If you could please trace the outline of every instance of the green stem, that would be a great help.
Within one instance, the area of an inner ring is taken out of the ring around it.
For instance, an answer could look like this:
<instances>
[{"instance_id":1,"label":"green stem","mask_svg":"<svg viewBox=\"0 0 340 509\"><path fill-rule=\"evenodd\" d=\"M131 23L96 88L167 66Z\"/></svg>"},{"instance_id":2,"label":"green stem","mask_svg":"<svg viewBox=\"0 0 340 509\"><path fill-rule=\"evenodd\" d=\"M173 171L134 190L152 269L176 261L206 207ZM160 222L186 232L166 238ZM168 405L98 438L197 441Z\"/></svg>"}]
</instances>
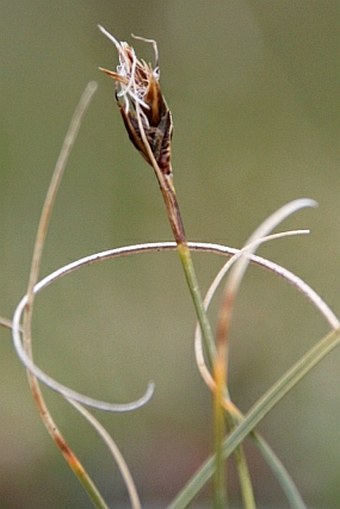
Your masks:
<instances>
[{"instance_id":1,"label":"green stem","mask_svg":"<svg viewBox=\"0 0 340 509\"><path fill-rule=\"evenodd\" d=\"M177 248L184 272L193 301L202 334L203 342L210 367L214 369L216 354L215 341L199 287L190 251L186 238L185 231L173 182L171 166L169 162L168 171L162 171L158 165L145 134L140 117L137 115L140 131L150 162L154 169L163 197L167 212L168 219L177 244ZM222 406L223 392L228 392L225 388L225 375L221 379L214 397L214 444L216 463L214 485L214 507L218 509L226 507L227 502L225 472L222 447L225 428L224 411ZM251 481L246 463L244 454L240 454L242 469L240 481L242 492L246 484L248 493L252 493L251 485ZM225 370L225 362L221 363L223 373ZM254 505L246 506L246 509L252 509ZM247 482L243 478L248 474Z\"/></svg>"},{"instance_id":2,"label":"green stem","mask_svg":"<svg viewBox=\"0 0 340 509\"><path fill-rule=\"evenodd\" d=\"M210 366L213 366L216 353L216 349L213 335L199 288L190 251L187 244L178 244L177 248L181 260L188 286L190 290L201 329L207 355ZM214 401L214 448L216 460L216 467L214 477L214 507L226 507L225 485L226 485L223 453L222 448L222 442L224 434L225 424L225 419L227 420L228 426L234 428L238 423L230 416L226 415L221 406L220 401L216 394ZM237 451L236 462L244 505L245 509L255 509L255 503L251 480L243 448L240 446ZM224 388L224 397L229 397L227 390Z\"/></svg>"},{"instance_id":3,"label":"green stem","mask_svg":"<svg viewBox=\"0 0 340 509\"><path fill-rule=\"evenodd\" d=\"M251 479L245 454L244 449L242 445L241 445L235 449L234 456L239 479L242 497L243 503L245 509L256 509L256 507Z\"/></svg>"},{"instance_id":4,"label":"green stem","mask_svg":"<svg viewBox=\"0 0 340 509\"><path fill-rule=\"evenodd\" d=\"M213 333L205 310L201 293L199 287L193 263L189 247L186 243L177 244L177 248L184 272L192 298L196 312L198 321L200 325L205 348L206 348L206 352L210 366L212 367L216 351Z\"/></svg>"},{"instance_id":5,"label":"green stem","mask_svg":"<svg viewBox=\"0 0 340 509\"><path fill-rule=\"evenodd\" d=\"M224 410L221 404L224 386L223 383L218 386L222 389L214 394L213 412L214 416L214 449L216 461L216 465L213 484L214 488L213 493L214 509L225 509L227 502L225 468L225 461L223 457L223 440L225 432ZM188 285L194 304L196 312L201 329L207 355L210 365L213 366L215 357L216 350L212 330L207 315L199 287L189 247L186 243L178 243L178 251Z\"/></svg>"},{"instance_id":6,"label":"green stem","mask_svg":"<svg viewBox=\"0 0 340 509\"><path fill-rule=\"evenodd\" d=\"M192 259L190 250L186 242L177 242L177 248L191 295L192 297L201 330L208 361L211 367L214 365L216 354L216 348L212 331L203 302L196 275ZM221 404L222 397L216 393L214 397L214 445L215 457L214 490L214 508L218 509L226 507L227 503L225 471L225 461L222 448L225 429L225 417L233 428L236 424L233 418L225 414ZM255 503L251 480L244 452L241 446L237 452L237 457L236 462L245 509L255 509ZM176 202L178 213L179 215L179 208ZM225 389L227 397L229 397L227 390Z\"/></svg>"},{"instance_id":7,"label":"green stem","mask_svg":"<svg viewBox=\"0 0 340 509\"><path fill-rule=\"evenodd\" d=\"M191 254L188 246L185 242L178 244L178 250L188 285L194 304L196 312L201 329L205 347L209 362L212 367L214 360L216 350L212 331L203 302L192 260ZM214 430L214 448L216 463L213 486L213 491L214 509L225 509L227 503L225 470L225 461L223 457L223 441L225 430L224 411L221 405L222 397L222 391L216 391L213 400ZM223 385L219 387L223 389Z\"/></svg>"}]
</instances>

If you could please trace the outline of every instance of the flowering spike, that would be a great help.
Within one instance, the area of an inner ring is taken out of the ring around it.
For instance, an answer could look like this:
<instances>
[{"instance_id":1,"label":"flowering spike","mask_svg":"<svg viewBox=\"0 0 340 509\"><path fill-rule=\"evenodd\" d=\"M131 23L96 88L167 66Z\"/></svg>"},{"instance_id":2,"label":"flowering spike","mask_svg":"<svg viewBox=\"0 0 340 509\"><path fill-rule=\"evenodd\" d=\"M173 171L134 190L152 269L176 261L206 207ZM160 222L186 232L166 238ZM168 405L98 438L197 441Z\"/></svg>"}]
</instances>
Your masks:
<instances>
[{"instance_id":1,"label":"flowering spike","mask_svg":"<svg viewBox=\"0 0 340 509\"><path fill-rule=\"evenodd\" d=\"M158 64L158 51L156 42L151 39L145 39L141 37L132 36L136 39L152 44L155 52L155 67L137 58L134 49L127 43L118 41L99 24L99 29L113 42L118 52L119 63L114 71L99 67L99 69L115 80L115 96L129 137L135 147L139 150L146 161L151 165L150 153L143 140L140 127L140 122L152 153L162 173L168 176L172 174L171 161L171 142L173 125L171 113L161 92L159 81L160 74Z\"/></svg>"}]
</instances>

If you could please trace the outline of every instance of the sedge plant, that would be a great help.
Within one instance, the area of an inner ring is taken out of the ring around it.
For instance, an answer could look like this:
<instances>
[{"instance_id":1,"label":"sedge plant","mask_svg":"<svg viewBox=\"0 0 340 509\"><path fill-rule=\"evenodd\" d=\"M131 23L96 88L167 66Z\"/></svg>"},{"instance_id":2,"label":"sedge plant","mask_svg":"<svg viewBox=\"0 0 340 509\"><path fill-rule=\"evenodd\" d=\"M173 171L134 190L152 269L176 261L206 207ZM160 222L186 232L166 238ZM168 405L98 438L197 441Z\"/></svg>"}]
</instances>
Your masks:
<instances>
[{"instance_id":1,"label":"sedge plant","mask_svg":"<svg viewBox=\"0 0 340 509\"><path fill-rule=\"evenodd\" d=\"M68 157L79 129L83 115L96 88L91 82L84 92L70 125L45 200L37 233L27 292L17 306L12 321L1 318L0 325L12 329L14 345L19 357L27 369L29 384L41 418L52 438L86 491L94 507L104 509L109 507L85 469L62 435L49 411L39 386L41 382L61 394L94 428L102 438L118 465L126 486L132 509L140 509L142 505L129 469L116 444L100 423L86 407L115 412L136 410L148 402L152 395L153 385L149 385L143 397L133 403L121 404L98 400L77 392L56 381L36 365L33 358L31 326L35 295L60 278L88 265L119 257L156 251L177 250L198 320L195 336L195 349L197 365L202 377L212 394L213 436L213 453L167 507L171 509L184 509L190 505L203 487L212 479L213 509L224 509L228 504L226 465L228 459L233 453L236 463L244 509L256 509L256 504L251 476L242 443L246 437L250 436L268 464L282 488L290 507L294 509L307 509L303 499L285 467L255 427L304 376L340 343L340 324L338 318L316 292L297 276L274 263L255 255L255 251L262 243L286 236L309 233L305 230L271 234L272 230L287 217L302 208L316 206L314 201L307 199L296 200L283 206L263 222L240 250L214 244L188 242L175 190L171 158L171 145L173 126L172 116L161 90L157 43L153 40L135 37L154 46L155 64L151 65L136 56L134 48L127 43L118 41L103 27L99 25L100 31L112 41L118 53L119 62L115 70L99 68L113 79L116 101L130 140L153 170L162 195L174 242L158 243L128 246L90 255L62 267L38 282L41 260L50 218ZM244 416L232 400L228 389L229 353L229 339L235 301L245 272L250 262L257 264L296 287L324 317L332 331L315 345L262 396ZM217 276L203 300L191 255L191 251L217 253L230 258ZM207 311L217 287L226 279L218 316L216 334L212 330Z\"/></svg>"},{"instance_id":2,"label":"sedge plant","mask_svg":"<svg viewBox=\"0 0 340 509\"><path fill-rule=\"evenodd\" d=\"M226 429L233 430L240 417L240 412L230 400L227 383L228 351L228 338L235 298L241 281L249 260L249 256L262 241L261 236L275 227L278 222L302 207L315 205L312 200L302 200L289 204L266 221L249 240L251 247L245 250L234 270L226 288L219 315L216 337L216 347L212 331L203 302L185 232L174 185L171 161L172 115L161 92L159 82L158 49L155 41L139 38L154 45L155 54L155 65L148 64L143 60L138 59L133 48L125 42L119 42L103 27L99 26L100 30L113 42L118 52L119 64L115 71L100 68L115 81L115 97L127 131L131 141L154 171L163 197L169 222L177 245L177 249L195 308L214 382L213 387L215 469L214 478L214 508L219 509L225 508L227 502L223 450L223 442ZM245 507L252 509L255 505L250 477L242 447L236 451L236 461ZM303 504L299 495L297 504Z\"/></svg>"}]
</instances>

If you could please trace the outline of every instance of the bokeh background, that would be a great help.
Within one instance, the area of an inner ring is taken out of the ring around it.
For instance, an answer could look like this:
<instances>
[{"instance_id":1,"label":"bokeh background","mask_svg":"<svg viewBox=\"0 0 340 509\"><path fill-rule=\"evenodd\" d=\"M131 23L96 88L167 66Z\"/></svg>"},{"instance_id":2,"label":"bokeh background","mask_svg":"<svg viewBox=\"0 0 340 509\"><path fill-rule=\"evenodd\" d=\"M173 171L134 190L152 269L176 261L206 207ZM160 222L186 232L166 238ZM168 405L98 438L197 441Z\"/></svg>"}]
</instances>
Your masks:
<instances>
[{"instance_id":1,"label":"bokeh background","mask_svg":"<svg viewBox=\"0 0 340 509\"><path fill-rule=\"evenodd\" d=\"M162 87L174 116L173 160L176 186L189 239L241 245L260 221L285 202L302 196L317 199L320 208L301 212L286 222L284 228L311 227L311 236L277 241L262 248L260 253L290 268L305 279L339 312L340 203L339 110L339 2L227 0L115 1L1 1L0 6L1 111L0 124L0 315L9 318L26 287L33 243L43 199L71 114L88 80L98 80L99 89L87 115L71 157L54 212L43 261L42 275L81 256L116 246L171 238L160 195L152 172L130 145L114 102L112 83L96 69L100 65L113 68L117 61L114 46L97 31L100 22L118 38L129 41L131 32L159 41ZM209 394L195 369L193 350L194 313L175 252L134 257L87 268L47 289L37 300L34 321L35 358L44 369L63 382L94 397L124 402L139 397L150 379L157 383L154 398L145 408L131 414L111 415L96 413L119 444L131 468L145 506L165 507L211 449L211 408ZM230 375L233 398L244 411L300 356L329 330L323 319L291 287L255 267L246 276L234 321ZM0 328L1 375L0 392L0 505L2 509L92 507L89 501L50 440L35 411L24 370L15 356L8 331ZM310 507L339 508L340 434L339 351L334 351L262 422L260 429L289 469ZM128 507L124 486L106 450L89 426L55 394L45 393L56 420L113 507ZM286 501L257 451L249 446L250 463L260 507L287 507ZM214 255L196 255L195 260L203 291L223 261ZM134 45L147 60L153 59L151 49L139 42ZM233 501L237 506L237 486L231 475Z\"/></svg>"}]
</instances>

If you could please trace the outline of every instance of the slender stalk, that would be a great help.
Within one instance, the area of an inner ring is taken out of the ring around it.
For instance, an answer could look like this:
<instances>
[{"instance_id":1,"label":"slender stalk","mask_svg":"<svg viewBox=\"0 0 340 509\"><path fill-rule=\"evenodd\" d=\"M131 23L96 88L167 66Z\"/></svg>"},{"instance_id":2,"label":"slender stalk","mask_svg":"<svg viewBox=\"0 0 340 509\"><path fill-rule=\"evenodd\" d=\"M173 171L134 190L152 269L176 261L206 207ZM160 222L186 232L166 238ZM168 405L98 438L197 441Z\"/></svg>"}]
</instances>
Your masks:
<instances>
[{"instance_id":1,"label":"slender stalk","mask_svg":"<svg viewBox=\"0 0 340 509\"><path fill-rule=\"evenodd\" d=\"M251 479L251 478L243 446L241 445L235 449L234 454L241 490L241 493L244 506L245 509L256 509L256 507Z\"/></svg>"},{"instance_id":2,"label":"slender stalk","mask_svg":"<svg viewBox=\"0 0 340 509\"><path fill-rule=\"evenodd\" d=\"M136 104L137 120L141 138L144 145L145 154L153 168L161 190L166 209L169 222L176 242L179 255L201 329L203 339L210 364L214 369L217 378L216 389L213 403L214 431L215 469L214 484L214 509L224 509L227 505L227 495L225 473L225 461L223 455L223 440L225 432L225 411L222 405L223 395L226 391L226 368L224 342L219 342L223 350L216 355L216 348L212 331L198 283L190 250L187 242L183 223L173 181L172 166L171 168L170 157L161 169L150 146L143 124L139 103ZM242 470L243 479L240 486L244 486L244 475L248 474L247 487L251 486L251 481L246 464L244 464ZM240 462L246 461L244 454L240 454ZM251 506L245 508L251 509Z\"/></svg>"},{"instance_id":3,"label":"slender stalk","mask_svg":"<svg viewBox=\"0 0 340 509\"><path fill-rule=\"evenodd\" d=\"M35 242L27 291L27 301L23 324L23 341L25 352L33 360L31 333L31 326L33 313L34 295L34 287L38 279L42 255L49 223L57 193L63 176L67 161L79 130L83 116L97 87L96 83L88 83L73 116L60 153L43 206ZM27 370L28 381L41 418L50 435L71 469L85 489L94 506L98 509L108 509L107 505L90 477L60 432L49 411L44 399L37 379L31 372Z\"/></svg>"},{"instance_id":4,"label":"slender stalk","mask_svg":"<svg viewBox=\"0 0 340 509\"><path fill-rule=\"evenodd\" d=\"M216 349L212 329L204 305L193 263L191 252L187 243L177 244L177 250L184 272L184 273L188 286L194 305L198 321L201 329L207 356L210 366L212 367L214 358L216 353Z\"/></svg>"},{"instance_id":5,"label":"slender stalk","mask_svg":"<svg viewBox=\"0 0 340 509\"><path fill-rule=\"evenodd\" d=\"M125 460L118 447L110 435L98 420L83 406L77 402L71 399L68 399L69 403L75 407L88 421L97 432L109 449L119 469L126 486L130 500L132 509L141 509L141 505L135 484Z\"/></svg>"},{"instance_id":6,"label":"slender stalk","mask_svg":"<svg viewBox=\"0 0 340 509\"><path fill-rule=\"evenodd\" d=\"M218 509L226 507L227 500L225 470L224 461L222 451L222 443L225 431L225 420L224 411L221 405L222 398L224 390L223 376L218 375L217 365L215 367L215 380L221 380L216 385L217 389L214 394L213 398L214 432L214 447L216 462L216 466L214 478L214 488L213 492L214 502L214 508ZM190 250L187 244L184 244L178 244L177 248L184 272L193 301L196 313L201 329L205 348L209 363L212 368L216 354L216 349L213 334L198 284Z\"/></svg>"},{"instance_id":7,"label":"slender stalk","mask_svg":"<svg viewBox=\"0 0 340 509\"><path fill-rule=\"evenodd\" d=\"M209 320L205 309L189 247L187 243L183 224L178 203L173 185L165 187L163 183L163 177L160 184L170 223L177 244L177 248L187 282L201 328L205 346L211 364L214 368L216 386L216 390L213 396L213 413L214 447L216 464L213 485L213 503L214 509L225 509L227 502L226 482L225 473L225 462L223 456L223 440L225 433L225 426L224 411L222 403L226 377L224 362L218 362L222 360L222 355L217 355L216 361L214 356L215 348L213 335Z\"/></svg>"},{"instance_id":8,"label":"slender stalk","mask_svg":"<svg viewBox=\"0 0 340 509\"><path fill-rule=\"evenodd\" d=\"M293 482L287 470L280 460L268 444L257 432L253 431L252 433L252 437L259 450L274 474L282 488L292 509L307 509L307 508L296 486Z\"/></svg>"},{"instance_id":9,"label":"slender stalk","mask_svg":"<svg viewBox=\"0 0 340 509\"><path fill-rule=\"evenodd\" d=\"M189 247L186 241L185 232L175 191L173 187L161 187L164 200L168 214L169 221L175 237L178 252L190 293L192 297L197 317L202 331L202 335L210 363L214 366L214 370L216 377L216 390L213 397L213 412L214 446L216 465L213 486L213 503L214 509L224 509L227 505L226 478L225 477L225 461L223 457L223 450L222 446L225 433L225 427L224 410L222 406L222 402L225 383L224 365L214 360L215 345L212 331L199 287L195 270Z\"/></svg>"},{"instance_id":10,"label":"slender stalk","mask_svg":"<svg viewBox=\"0 0 340 509\"><path fill-rule=\"evenodd\" d=\"M240 487L241 494L244 505L244 509L256 509L256 505L251 478L243 445L241 444L234 450L235 461ZM225 426L229 433L236 429L238 425L244 418L240 411L231 400L226 386L221 383L216 383L216 374L215 379L216 387L220 386L223 390L219 395L219 408L224 410L222 416L225 422ZM223 436L222 436L219 443L219 447L222 451L218 450L218 453L223 457ZM216 464L219 462L216 459ZM217 475L215 471L215 476Z\"/></svg>"},{"instance_id":11,"label":"slender stalk","mask_svg":"<svg viewBox=\"0 0 340 509\"><path fill-rule=\"evenodd\" d=\"M214 378L214 429L215 457L215 507L219 509L225 506L223 471L224 467L222 448L222 441L224 434L224 406L227 413L226 417L232 424L231 429L235 428L232 434L236 433L240 426L236 426L238 421L233 414L233 405L227 393L228 344L227 339L230 324L231 312L236 291L230 293L223 302L217 328L217 355L215 355L215 343L199 289L185 234L173 183L171 160L172 116L160 89L157 45L155 41L144 39L145 42L152 43L155 51L155 68L136 57L134 49L124 42L119 42L102 27L98 28L114 43L119 55L119 66L113 71L101 68L108 75L115 80L115 94L123 120L131 141L145 159L153 168L163 196L171 228L175 239L187 282L192 296L201 329L207 355ZM248 509L255 506L252 494L250 477L242 450L240 452L237 463L245 502ZM248 261L245 257L238 267L236 282L240 281Z\"/></svg>"}]
</instances>

